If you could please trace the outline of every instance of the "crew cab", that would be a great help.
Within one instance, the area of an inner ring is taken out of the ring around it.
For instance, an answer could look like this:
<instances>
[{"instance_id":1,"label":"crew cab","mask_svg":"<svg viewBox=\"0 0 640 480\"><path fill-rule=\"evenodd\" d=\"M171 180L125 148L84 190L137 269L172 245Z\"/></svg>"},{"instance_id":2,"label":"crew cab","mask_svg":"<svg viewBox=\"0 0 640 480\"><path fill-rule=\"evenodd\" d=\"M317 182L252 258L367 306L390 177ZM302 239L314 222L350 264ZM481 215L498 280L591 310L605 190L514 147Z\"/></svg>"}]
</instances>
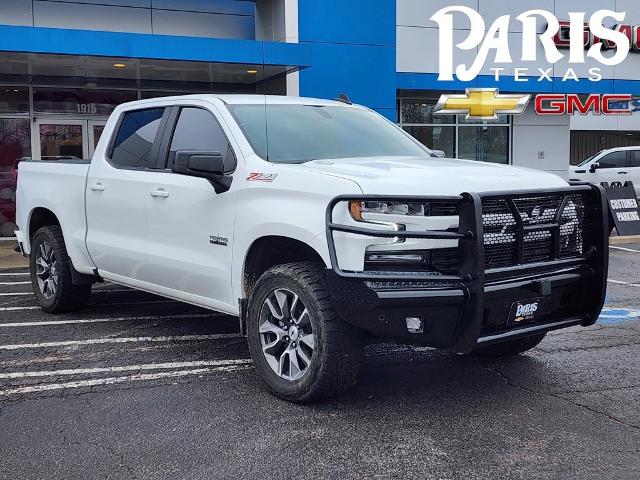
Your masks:
<instances>
[{"instance_id":1,"label":"crew cab","mask_svg":"<svg viewBox=\"0 0 640 480\"><path fill-rule=\"evenodd\" d=\"M369 109L342 101L254 95L198 95L137 101L119 106L109 118L92 160L22 161L17 186L17 237L23 253L29 256L33 289L43 310L56 313L80 308L87 302L93 283L106 280L238 317L241 330L246 335L257 374L274 394L291 401L306 403L341 393L353 384L363 360L363 344L374 339L388 339L466 354L511 355L532 349L552 330L595 323L604 302L608 256L606 204L601 187L585 183L570 185L555 174L471 161L440 158L391 122Z\"/></svg>"}]
</instances>

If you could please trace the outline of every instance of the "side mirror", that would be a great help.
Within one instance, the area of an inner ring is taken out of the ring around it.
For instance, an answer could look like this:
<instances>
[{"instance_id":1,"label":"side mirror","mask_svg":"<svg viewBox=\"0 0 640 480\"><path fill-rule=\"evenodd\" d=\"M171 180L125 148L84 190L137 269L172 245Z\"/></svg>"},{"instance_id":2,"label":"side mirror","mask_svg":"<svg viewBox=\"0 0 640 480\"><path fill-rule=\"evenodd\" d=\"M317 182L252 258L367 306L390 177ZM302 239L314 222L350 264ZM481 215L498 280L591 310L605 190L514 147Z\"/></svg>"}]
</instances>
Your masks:
<instances>
[{"instance_id":1,"label":"side mirror","mask_svg":"<svg viewBox=\"0 0 640 480\"><path fill-rule=\"evenodd\" d=\"M435 157L440 158L446 158L446 154L444 151L440 150L431 150L432 153Z\"/></svg>"},{"instance_id":2,"label":"side mirror","mask_svg":"<svg viewBox=\"0 0 640 480\"><path fill-rule=\"evenodd\" d=\"M599 167L600 169L600 164L598 162L594 162L596 163L591 164L590 169L589 168L590 173L595 173L595 172Z\"/></svg>"},{"instance_id":3,"label":"side mirror","mask_svg":"<svg viewBox=\"0 0 640 480\"><path fill-rule=\"evenodd\" d=\"M212 184L216 192L221 193L228 191L231 185L232 178L229 174L235 169L235 159L232 165L225 165L225 159L220 152L188 151L182 150L175 153L175 160L172 169L173 173L208 179Z\"/></svg>"}]
</instances>

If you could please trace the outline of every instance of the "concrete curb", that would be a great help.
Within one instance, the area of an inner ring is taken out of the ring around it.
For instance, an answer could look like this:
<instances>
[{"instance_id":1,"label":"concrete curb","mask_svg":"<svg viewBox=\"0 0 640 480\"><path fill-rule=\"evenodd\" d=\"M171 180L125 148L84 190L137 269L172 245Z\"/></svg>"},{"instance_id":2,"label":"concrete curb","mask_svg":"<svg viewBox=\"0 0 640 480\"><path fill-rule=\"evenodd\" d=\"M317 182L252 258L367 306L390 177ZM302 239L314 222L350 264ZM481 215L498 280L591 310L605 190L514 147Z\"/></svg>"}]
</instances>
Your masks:
<instances>
[{"instance_id":1,"label":"concrete curb","mask_svg":"<svg viewBox=\"0 0 640 480\"><path fill-rule=\"evenodd\" d=\"M14 247L18 244L14 241L6 241L0 242L0 269L7 268L23 268L28 266L28 262L26 258L21 255L21 254L14 251Z\"/></svg>"},{"instance_id":2,"label":"concrete curb","mask_svg":"<svg viewBox=\"0 0 640 480\"><path fill-rule=\"evenodd\" d=\"M618 236L609 238L609 244L612 245L635 244L640 244L640 235L633 235L629 236Z\"/></svg>"}]
</instances>

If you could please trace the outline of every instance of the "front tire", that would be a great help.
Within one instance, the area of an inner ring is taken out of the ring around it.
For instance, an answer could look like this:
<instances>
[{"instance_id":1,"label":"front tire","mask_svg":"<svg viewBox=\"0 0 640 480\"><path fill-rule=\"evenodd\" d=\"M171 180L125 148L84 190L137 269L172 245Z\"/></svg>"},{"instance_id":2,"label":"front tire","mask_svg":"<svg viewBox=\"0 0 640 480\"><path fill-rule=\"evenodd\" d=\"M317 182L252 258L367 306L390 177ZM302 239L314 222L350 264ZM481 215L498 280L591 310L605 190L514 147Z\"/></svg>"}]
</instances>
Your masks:
<instances>
[{"instance_id":1,"label":"front tire","mask_svg":"<svg viewBox=\"0 0 640 480\"><path fill-rule=\"evenodd\" d=\"M474 355L492 357L504 357L515 356L530 350L534 348L542 342L546 336L546 334L541 334L519 339L478 348L471 353Z\"/></svg>"},{"instance_id":2,"label":"front tire","mask_svg":"<svg viewBox=\"0 0 640 480\"><path fill-rule=\"evenodd\" d=\"M91 285L73 285L71 273L72 265L66 249L60 226L46 226L37 231L31 243L30 268L30 273L33 291L42 310L48 313L62 313L77 310L86 304L91 293Z\"/></svg>"},{"instance_id":3,"label":"front tire","mask_svg":"<svg viewBox=\"0 0 640 480\"><path fill-rule=\"evenodd\" d=\"M298 403L308 403L341 394L354 384L363 359L363 345L360 332L354 327L340 319L333 307L325 283L325 270L322 266L310 263L296 263L277 266L269 269L258 281L249 300L247 331L249 347L258 376L272 393L286 400Z\"/></svg>"}]
</instances>

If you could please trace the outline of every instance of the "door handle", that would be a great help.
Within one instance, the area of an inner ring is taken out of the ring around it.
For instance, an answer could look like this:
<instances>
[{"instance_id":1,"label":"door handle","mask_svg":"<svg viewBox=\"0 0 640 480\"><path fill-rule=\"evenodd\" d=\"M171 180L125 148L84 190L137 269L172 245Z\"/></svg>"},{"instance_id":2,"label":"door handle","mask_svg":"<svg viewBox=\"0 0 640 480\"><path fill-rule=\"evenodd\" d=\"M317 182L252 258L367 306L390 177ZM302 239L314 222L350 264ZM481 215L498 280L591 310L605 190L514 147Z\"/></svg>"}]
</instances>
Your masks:
<instances>
[{"instance_id":1,"label":"door handle","mask_svg":"<svg viewBox=\"0 0 640 480\"><path fill-rule=\"evenodd\" d=\"M618 174L628 174L628 172L624 171L619 171Z\"/></svg>"},{"instance_id":2,"label":"door handle","mask_svg":"<svg viewBox=\"0 0 640 480\"><path fill-rule=\"evenodd\" d=\"M152 197L159 198L165 198L169 197L169 192L162 188L160 188L157 190L151 191L150 194Z\"/></svg>"},{"instance_id":3,"label":"door handle","mask_svg":"<svg viewBox=\"0 0 640 480\"><path fill-rule=\"evenodd\" d=\"M89 189L90 189L93 191L103 191L105 190L105 186L102 183L98 182L98 183L91 185L89 185Z\"/></svg>"}]
</instances>

